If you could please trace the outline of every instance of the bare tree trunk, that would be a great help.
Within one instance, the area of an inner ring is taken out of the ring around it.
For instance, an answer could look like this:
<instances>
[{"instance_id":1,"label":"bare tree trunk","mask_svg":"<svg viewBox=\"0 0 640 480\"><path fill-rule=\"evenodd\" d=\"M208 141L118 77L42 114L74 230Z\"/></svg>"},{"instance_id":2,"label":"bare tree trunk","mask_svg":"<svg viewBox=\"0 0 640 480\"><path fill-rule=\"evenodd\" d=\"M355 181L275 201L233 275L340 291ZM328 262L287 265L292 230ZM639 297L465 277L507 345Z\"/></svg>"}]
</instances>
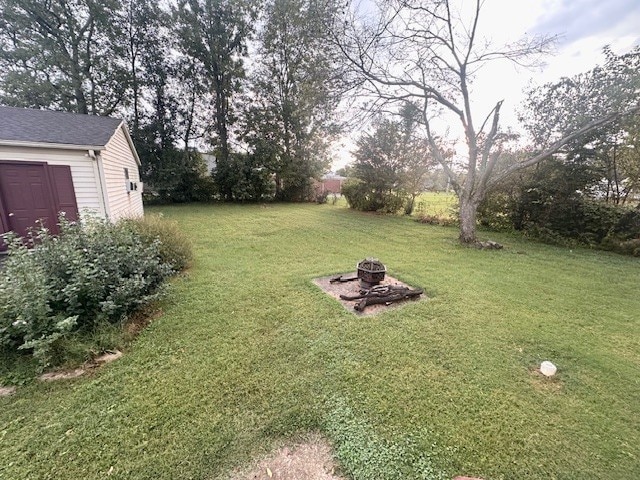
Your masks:
<instances>
[{"instance_id":1,"label":"bare tree trunk","mask_svg":"<svg viewBox=\"0 0 640 480\"><path fill-rule=\"evenodd\" d=\"M217 153L216 151L217 173L216 177L221 196L226 200L231 200L233 196L230 181L230 156L228 126L228 100L224 85L224 78L218 75L215 82L215 128L217 135Z\"/></svg>"},{"instance_id":2,"label":"bare tree trunk","mask_svg":"<svg viewBox=\"0 0 640 480\"><path fill-rule=\"evenodd\" d=\"M618 175L618 171L616 157L616 153L617 141L613 147L613 174L614 178L615 196L615 204L618 205L620 204L621 195L620 194L620 184Z\"/></svg>"},{"instance_id":3,"label":"bare tree trunk","mask_svg":"<svg viewBox=\"0 0 640 480\"><path fill-rule=\"evenodd\" d=\"M476 219L479 202L473 198L467 198L461 195L459 199L460 201L459 213L460 219L460 232L459 239L461 243L467 245L474 244L477 242L476 231Z\"/></svg>"}]
</instances>

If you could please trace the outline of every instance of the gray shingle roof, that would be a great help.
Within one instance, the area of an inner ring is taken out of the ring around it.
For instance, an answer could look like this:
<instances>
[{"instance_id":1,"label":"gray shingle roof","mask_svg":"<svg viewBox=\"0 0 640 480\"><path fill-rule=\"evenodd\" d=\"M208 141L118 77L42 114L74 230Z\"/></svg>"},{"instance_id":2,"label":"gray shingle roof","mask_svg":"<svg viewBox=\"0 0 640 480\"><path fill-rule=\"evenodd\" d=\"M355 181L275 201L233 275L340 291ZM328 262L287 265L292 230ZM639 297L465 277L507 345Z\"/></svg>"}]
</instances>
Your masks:
<instances>
[{"instance_id":1,"label":"gray shingle roof","mask_svg":"<svg viewBox=\"0 0 640 480\"><path fill-rule=\"evenodd\" d=\"M71 113L0 106L0 141L32 142L71 145L94 146L105 146L122 120L114 118Z\"/></svg>"}]
</instances>

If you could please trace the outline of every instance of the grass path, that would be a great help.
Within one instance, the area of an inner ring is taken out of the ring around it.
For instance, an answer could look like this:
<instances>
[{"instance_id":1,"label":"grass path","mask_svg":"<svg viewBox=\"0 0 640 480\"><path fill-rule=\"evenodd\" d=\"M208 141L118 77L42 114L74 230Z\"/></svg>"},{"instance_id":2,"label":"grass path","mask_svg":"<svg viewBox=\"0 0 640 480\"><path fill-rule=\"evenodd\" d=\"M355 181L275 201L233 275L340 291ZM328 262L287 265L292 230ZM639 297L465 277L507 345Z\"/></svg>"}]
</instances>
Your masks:
<instances>
[{"instance_id":1,"label":"grass path","mask_svg":"<svg viewBox=\"0 0 640 480\"><path fill-rule=\"evenodd\" d=\"M340 461L354 478L449 478L455 474L477 475L487 479L635 479L640 469L640 317L640 261L596 251L554 248L499 234L491 237L508 245L504 251L488 252L458 247L455 230L421 225L404 218L367 215L328 205L275 205L269 206L180 206L161 208L165 216L178 220L195 241L197 262L187 277L175 281L170 298L163 303L164 315L143 333L127 355L89 379L25 386L13 397L0 399L0 479L47 478L197 479L226 477L231 469L270 449L274 442L319 429L335 442ZM356 318L310 283L312 278L350 270L364 256L378 256L395 277L424 288L430 299L373 317ZM559 365L559 376L549 381L531 371L545 358Z\"/></svg>"}]
</instances>

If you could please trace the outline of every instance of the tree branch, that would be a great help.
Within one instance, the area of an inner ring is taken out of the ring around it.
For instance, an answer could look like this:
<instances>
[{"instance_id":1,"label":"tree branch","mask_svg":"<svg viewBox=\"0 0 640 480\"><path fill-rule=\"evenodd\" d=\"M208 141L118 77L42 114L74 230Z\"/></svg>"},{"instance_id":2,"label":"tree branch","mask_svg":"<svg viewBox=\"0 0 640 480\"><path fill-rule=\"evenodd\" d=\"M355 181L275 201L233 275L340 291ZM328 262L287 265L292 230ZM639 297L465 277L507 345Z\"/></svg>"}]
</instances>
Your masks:
<instances>
[{"instance_id":1,"label":"tree branch","mask_svg":"<svg viewBox=\"0 0 640 480\"><path fill-rule=\"evenodd\" d=\"M618 119L636 114L640 112L640 103L636 106L621 112L612 112L588 123L572 133L558 140L545 150L531 158L523 162L510 166L487 182L487 187L491 188L508 176L515 172L534 165L546 159L559 151L570 142L588 133L597 128L608 124Z\"/></svg>"}]
</instances>

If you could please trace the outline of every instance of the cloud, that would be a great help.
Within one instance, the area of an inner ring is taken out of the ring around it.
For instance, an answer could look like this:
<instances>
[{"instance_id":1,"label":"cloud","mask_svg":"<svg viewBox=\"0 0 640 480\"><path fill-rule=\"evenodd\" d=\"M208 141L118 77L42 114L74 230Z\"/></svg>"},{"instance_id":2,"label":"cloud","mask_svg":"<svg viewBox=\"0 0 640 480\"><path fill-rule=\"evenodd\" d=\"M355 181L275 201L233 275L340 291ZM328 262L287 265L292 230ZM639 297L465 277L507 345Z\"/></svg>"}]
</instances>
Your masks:
<instances>
[{"instance_id":1,"label":"cloud","mask_svg":"<svg viewBox=\"0 0 640 480\"><path fill-rule=\"evenodd\" d=\"M640 24L640 2L636 0L559 0L551 4L548 13L544 14L534 26L531 32L537 34L562 34L561 43L567 45L584 38L596 36L610 32L614 32L624 35L631 34L631 29L638 30L632 26Z\"/></svg>"}]
</instances>

